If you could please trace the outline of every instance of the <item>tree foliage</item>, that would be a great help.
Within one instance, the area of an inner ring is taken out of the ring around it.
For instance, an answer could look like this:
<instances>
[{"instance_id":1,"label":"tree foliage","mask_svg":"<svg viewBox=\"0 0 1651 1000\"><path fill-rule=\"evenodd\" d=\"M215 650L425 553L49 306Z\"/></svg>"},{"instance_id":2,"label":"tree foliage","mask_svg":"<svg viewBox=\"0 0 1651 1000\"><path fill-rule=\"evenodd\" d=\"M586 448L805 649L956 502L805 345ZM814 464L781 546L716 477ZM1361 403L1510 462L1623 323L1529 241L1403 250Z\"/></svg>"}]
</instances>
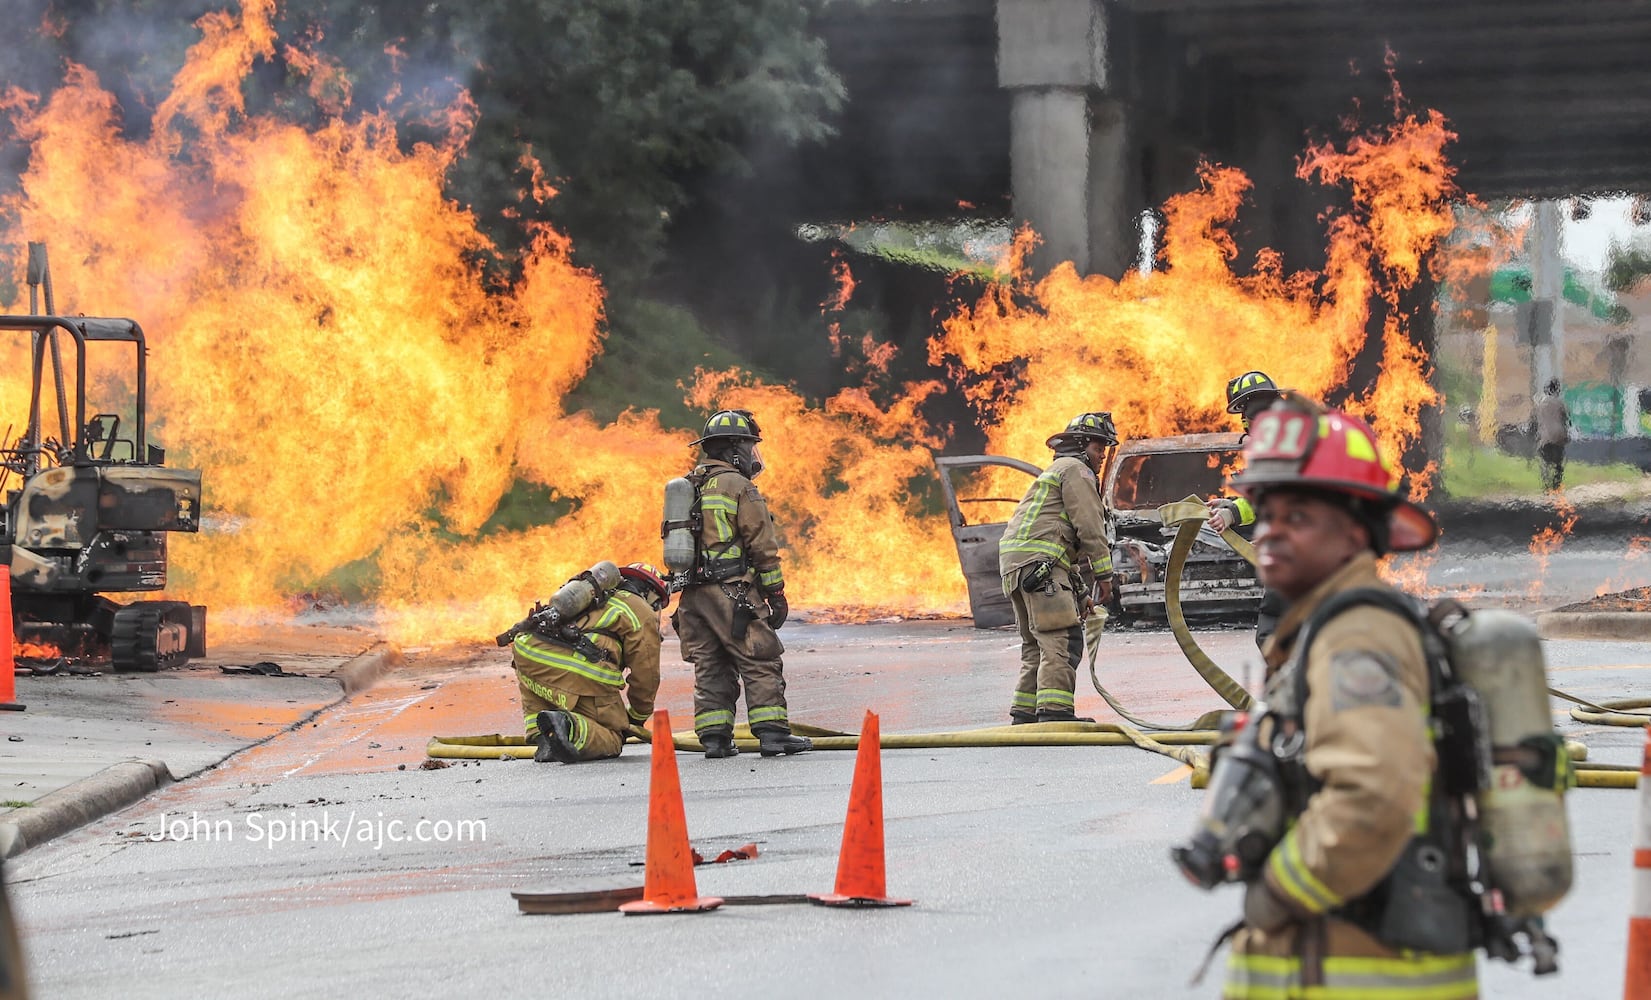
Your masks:
<instances>
[{"instance_id":1,"label":"tree foliage","mask_svg":"<svg viewBox=\"0 0 1651 1000\"><path fill-rule=\"evenodd\" d=\"M1651 253L1641 249L1613 243L1608 251L1604 279L1605 287L1614 292L1624 292L1632 290L1642 279L1651 274Z\"/></svg>"},{"instance_id":2,"label":"tree foliage","mask_svg":"<svg viewBox=\"0 0 1651 1000\"><path fill-rule=\"evenodd\" d=\"M278 24L283 46L274 64L259 66L247 84L249 108L299 116L324 114L346 91L354 111L389 110L401 124L404 141L417 142L432 113L467 92L478 115L469 153L453 170L448 190L477 215L506 249L520 241L523 220L549 220L572 236L577 258L622 287L646 276L657 262L670 223L704 178L748 170L747 151L761 144L793 145L823 138L845 95L808 23L813 0L279 0ZM9 38L33 40L0 61L6 84L41 92L54 86L66 58L92 67L120 97L130 132L139 135L197 34L192 22L208 11L235 6L230 0L10 0L0 18ZM294 54L317 54L345 71L340 86L312 94ZM542 203L534 202L525 152L538 160L558 195Z\"/></svg>"}]
</instances>

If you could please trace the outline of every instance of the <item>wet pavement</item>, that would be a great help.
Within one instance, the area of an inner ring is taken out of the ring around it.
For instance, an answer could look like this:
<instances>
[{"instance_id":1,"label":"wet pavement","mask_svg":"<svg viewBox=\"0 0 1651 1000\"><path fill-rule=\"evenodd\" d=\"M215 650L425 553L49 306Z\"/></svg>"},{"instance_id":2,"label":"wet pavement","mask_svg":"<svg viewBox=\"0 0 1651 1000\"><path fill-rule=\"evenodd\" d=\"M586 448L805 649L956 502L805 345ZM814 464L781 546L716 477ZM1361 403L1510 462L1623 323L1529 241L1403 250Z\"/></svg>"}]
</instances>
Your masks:
<instances>
[{"instance_id":1,"label":"wet pavement","mask_svg":"<svg viewBox=\"0 0 1651 1000\"><path fill-rule=\"evenodd\" d=\"M628 990L666 997L777 989L789 997L1216 996L1217 984L1184 985L1212 938L1238 911L1236 891L1207 896L1185 884L1168 860L1168 847L1190 833L1200 798L1169 759L1129 748L1020 748L886 751L882 754L889 893L919 900L912 910L840 912L795 906L725 909L711 914L654 918L519 915L509 891L566 891L640 884L646 837L648 753L634 745L618 760L569 767L490 759L423 770L428 737L520 731L507 653L492 647L421 651L371 689L195 778L9 863L38 990L45 997L341 997L449 993ZM886 734L1001 724L1016 664L1014 635L951 621L787 626L789 695L796 719L854 731L865 707L878 709ZM825 892L832 887L854 754L820 752L788 758L677 756L690 835L702 852L758 843L758 859L698 870L702 894ZM1485 966L1485 996L1610 996L1620 983L1636 794L1584 788L1571 797L1578 884L1550 921L1564 945L1560 979L1538 982L1522 971ZM1165 631L1109 633L1100 675L1110 690L1146 717L1182 722L1221 703L1198 680ZM1651 644L1548 643L1556 683L1596 697L1635 692L1651 667ZM689 726L692 682L668 639L662 700L679 729ZM1200 632L1202 645L1238 677L1254 650L1245 631ZM1600 760L1636 761L1642 733L1620 730L1587 734ZM1111 718L1084 678L1079 708Z\"/></svg>"},{"instance_id":2,"label":"wet pavement","mask_svg":"<svg viewBox=\"0 0 1651 1000\"><path fill-rule=\"evenodd\" d=\"M19 820L26 806L123 761L156 760L175 780L194 775L253 745L277 735L345 696L345 684L368 679L340 675L361 665L357 658L378 644L375 635L356 629L272 626L248 630L213 648L206 658L156 673L59 674L17 677L17 696L25 711L0 713L0 825ZM287 676L262 676L241 672L257 664L273 664Z\"/></svg>"}]
</instances>

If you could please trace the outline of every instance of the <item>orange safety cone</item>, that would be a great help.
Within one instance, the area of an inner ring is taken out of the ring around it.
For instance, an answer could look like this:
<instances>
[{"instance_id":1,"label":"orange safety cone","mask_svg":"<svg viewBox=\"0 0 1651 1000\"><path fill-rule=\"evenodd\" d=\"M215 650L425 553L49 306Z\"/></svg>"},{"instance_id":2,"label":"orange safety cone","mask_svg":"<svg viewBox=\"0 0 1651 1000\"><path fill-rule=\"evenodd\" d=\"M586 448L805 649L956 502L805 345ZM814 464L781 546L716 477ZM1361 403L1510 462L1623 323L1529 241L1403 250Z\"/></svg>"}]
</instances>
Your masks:
<instances>
[{"instance_id":1,"label":"orange safety cone","mask_svg":"<svg viewBox=\"0 0 1651 1000\"><path fill-rule=\"evenodd\" d=\"M693 867L693 854L686 828L685 814L668 713L662 709L654 714L650 784L649 823L647 835L643 900L622 904L619 911L628 914L645 914L705 911L721 906L723 899L715 897L698 897Z\"/></svg>"},{"instance_id":2,"label":"orange safety cone","mask_svg":"<svg viewBox=\"0 0 1651 1000\"><path fill-rule=\"evenodd\" d=\"M0 565L0 710L21 711L25 709L24 705L16 701L15 666L10 571Z\"/></svg>"},{"instance_id":3,"label":"orange safety cone","mask_svg":"<svg viewBox=\"0 0 1651 1000\"><path fill-rule=\"evenodd\" d=\"M810 894L809 899L815 903L828 906L886 907L911 905L912 900L886 898L882 795L880 760L880 730L878 716L868 709L860 736L834 891L830 894Z\"/></svg>"},{"instance_id":4,"label":"orange safety cone","mask_svg":"<svg viewBox=\"0 0 1651 1000\"><path fill-rule=\"evenodd\" d=\"M1636 824L1634 848L1634 873L1627 947L1627 961L1624 1000L1651 1000L1651 729L1648 730L1639 783L1638 819Z\"/></svg>"}]
</instances>

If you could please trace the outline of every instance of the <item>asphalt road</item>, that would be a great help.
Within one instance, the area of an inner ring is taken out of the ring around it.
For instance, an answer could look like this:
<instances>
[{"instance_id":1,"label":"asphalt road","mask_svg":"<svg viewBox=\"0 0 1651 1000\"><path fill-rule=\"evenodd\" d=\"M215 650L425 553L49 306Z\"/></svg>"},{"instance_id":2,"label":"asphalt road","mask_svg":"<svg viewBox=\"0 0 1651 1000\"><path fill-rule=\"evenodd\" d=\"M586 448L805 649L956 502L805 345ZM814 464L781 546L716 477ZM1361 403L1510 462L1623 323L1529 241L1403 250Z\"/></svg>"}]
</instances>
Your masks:
<instances>
[{"instance_id":1,"label":"asphalt road","mask_svg":"<svg viewBox=\"0 0 1651 1000\"><path fill-rule=\"evenodd\" d=\"M1172 760L1126 748L1022 748L883 752L889 893L918 900L912 909L838 912L805 906L750 907L667 917L520 916L509 891L564 891L640 884L646 834L648 754L636 746L617 760L571 767L495 760L421 771L428 736L519 731L509 660L496 648L427 651L356 699L124 812L27 853L9 867L39 997L86 998L628 995L658 997L1216 997L1219 972L1194 989L1186 982L1217 932L1237 914L1237 891L1207 895L1185 884L1168 860L1168 848L1191 832L1199 800ZM880 711L884 733L970 728L1004 722L1016 659L1014 636L944 621L851 626L798 624L784 629L794 718L854 730L867 707ZM780 759L678 757L691 839L706 854L756 841L758 859L698 869L702 894L822 893L832 887L854 755L823 752ZM1486 997L1601 997L1620 993L1636 793L1580 789L1569 799L1577 860L1577 885L1549 922L1563 946L1561 975L1539 982L1525 971L1484 965ZM1140 714L1178 723L1217 706L1163 631L1110 634L1102 681ZM1550 643L1554 683L1600 697L1642 690L1651 644ZM691 714L691 682L670 641L662 704L683 729ZM1221 629L1199 635L1207 650L1237 675L1253 649L1245 632ZM1637 762L1640 733L1584 733L1599 759ZM1079 708L1110 717L1085 681Z\"/></svg>"}]
</instances>

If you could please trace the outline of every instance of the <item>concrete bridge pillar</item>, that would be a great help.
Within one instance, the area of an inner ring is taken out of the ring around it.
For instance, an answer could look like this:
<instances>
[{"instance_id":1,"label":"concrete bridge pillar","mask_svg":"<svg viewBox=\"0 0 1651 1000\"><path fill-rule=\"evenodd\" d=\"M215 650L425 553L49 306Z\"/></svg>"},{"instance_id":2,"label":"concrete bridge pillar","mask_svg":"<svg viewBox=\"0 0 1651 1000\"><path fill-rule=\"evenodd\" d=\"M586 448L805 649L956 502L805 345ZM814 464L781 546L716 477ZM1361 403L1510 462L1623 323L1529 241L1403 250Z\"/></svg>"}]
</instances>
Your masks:
<instances>
[{"instance_id":1,"label":"concrete bridge pillar","mask_svg":"<svg viewBox=\"0 0 1651 1000\"><path fill-rule=\"evenodd\" d=\"M1043 240L1031 263L1043 272L1062 261L1072 261L1079 272L1121 276L1136 260L1138 249L1136 218L1141 208L1139 155L1131 121L1131 106L1119 93L1123 77L1111 55L1108 13L1103 0L997 0L998 86L1011 91L1011 180L1013 209L1017 222L1030 224Z\"/></svg>"}]
</instances>

